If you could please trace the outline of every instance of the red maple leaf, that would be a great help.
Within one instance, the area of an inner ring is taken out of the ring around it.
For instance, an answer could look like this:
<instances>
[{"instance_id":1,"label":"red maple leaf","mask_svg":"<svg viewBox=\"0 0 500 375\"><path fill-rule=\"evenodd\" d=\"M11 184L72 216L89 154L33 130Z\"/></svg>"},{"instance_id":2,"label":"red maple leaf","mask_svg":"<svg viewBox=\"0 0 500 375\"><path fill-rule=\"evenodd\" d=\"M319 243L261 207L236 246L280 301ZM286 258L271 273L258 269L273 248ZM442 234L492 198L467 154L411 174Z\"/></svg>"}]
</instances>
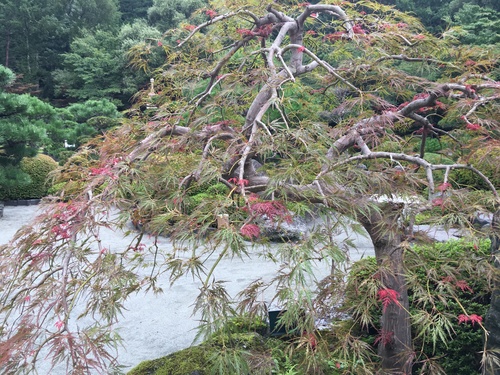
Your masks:
<instances>
[{"instance_id":1,"label":"red maple leaf","mask_svg":"<svg viewBox=\"0 0 500 375\"><path fill-rule=\"evenodd\" d=\"M256 29L254 33L255 34L260 36L266 38L271 34L273 29L273 25L271 24L266 24Z\"/></svg>"},{"instance_id":2,"label":"red maple leaf","mask_svg":"<svg viewBox=\"0 0 500 375\"><path fill-rule=\"evenodd\" d=\"M445 182L441 184L436 188L441 192L444 192L445 191L452 186L451 185L451 184L447 182Z\"/></svg>"},{"instance_id":3,"label":"red maple leaf","mask_svg":"<svg viewBox=\"0 0 500 375\"><path fill-rule=\"evenodd\" d=\"M354 25L352 29L355 35L356 34L366 34L366 31L361 27L362 26L357 24L355 25Z\"/></svg>"},{"instance_id":4,"label":"red maple leaf","mask_svg":"<svg viewBox=\"0 0 500 375\"><path fill-rule=\"evenodd\" d=\"M475 322L476 323L481 324L482 320L483 320L482 317L476 314L471 314L469 317L470 321L474 327Z\"/></svg>"},{"instance_id":5,"label":"red maple leaf","mask_svg":"<svg viewBox=\"0 0 500 375\"><path fill-rule=\"evenodd\" d=\"M398 305L398 299L400 295L396 290L388 288L382 288L377 292L378 300L382 303L383 309L384 312L388 306L393 303Z\"/></svg>"},{"instance_id":6,"label":"red maple leaf","mask_svg":"<svg viewBox=\"0 0 500 375\"><path fill-rule=\"evenodd\" d=\"M288 210L281 202L277 201L266 201L264 202L260 202L254 203L250 205L250 211L260 216L266 216L269 220L274 221L278 219L284 220L286 222L291 222L291 216Z\"/></svg>"},{"instance_id":7,"label":"red maple leaf","mask_svg":"<svg viewBox=\"0 0 500 375\"><path fill-rule=\"evenodd\" d=\"M205 13L208 16L212 19L217 15L217 12L214 10L208 9L210 10L206 10Z\"/></svg>"},{"instance_id":8,"label":"red maple leaf","mask_svg":"<svg viewBox=\"0 0 500 375\"><path fill-rule=\"evenodd\" d=\"M463 314L459 314L457 318L458 318L458 322L459 324L464 323L464 324L469 322L474 326L475 322L476 323L482 324L481 323L483 319L482 317L476 314L467 315Z\"/></svg>"},{"instance_id":9,"label":"red maple leaf","mask_svg":"<svg viewBox=\"0 0 500 375\"><path fill-rule=\"evenodd\" d=\"M470 318L466 315L465 314L461 314L457 316L458 320L459 325L460 324L469 322Z\"/></svg>"},{"instance_id":10,"label":"red maple leaf","mask_svg":"<svg viewBox=\"0 0 500 375\"><path fill-rule=\"evenodd\" d=\"M324 40L327 40L331 42L334 41L341 40L345 33L341 31L338 31L334 33L327 34L324 36Z\"/></svg>"},{"instance_id":11,"label":"red maple leaf","mask_svg":"<svg viewBox=\"0 0 500 375\"><path fill-rule=\"evenodd\" d=\"M240 234L247 237L251 239L260 237L260 229L258 225L254 224L246 224L240 228Z\"/></svg>"},{"instance_id":12,"label":"red maple leaf","mask_svg":"<svg viewBox=\"0 0 500 375\"><path fill-rule=\"evenodd\" d=\"M442 280L443 283L450 283L455 279L451 276L445 276L447 277L443 277Z\"/></svg>"},{"instance_id":13,"label":"red maple leaf","mask_svg":"<svg viewBox=\"0 0 500 375\"><path fill-rule=\"evenodd\" d=\"M442 207L444 206L444 202L443 198L436 198L431 201L433 202L431 202L434 207L438 207L438 206Z\"/></svg>"},{"instance_id":14,"label":"red maple leaf","mask_svg":"<svg viewBox=\"0 0 500 375\"><path fill-rule=\"evenodd\" d=\"M236 32L240 34L242 36L250 36L254 35L254 32L252 30L248 29L237 29Z\"/></svg>"},{"instance_id":15,"label":"red maple leaf","mask_svg":"<svg viewBox=\"0 0 500 375\"><path fill-rule=\"evenodd\" d=\"M463 280L457 280L455 284L455 286L462 290L463 292L468 291L472 293L473 292L472 288L468 285L467 281Z\"/></svg>"},{"instance_id":16,"label":"red maple leaf","mask_svg":"<svg viewBox=\"0 0 500 375\"><path fill-rule=\"evenodd\" d=\"M232 183L239 186L248 186L249 184L249 180L245 179L233 178L231 178L227 181L230 183Z\"/></svg>"},{"instance_id":17,"label":"red maple leaf","mask_svg":"<svg viewBox=\"0 0 500 375\"><path fill-rule=\"evenodd\" d=\"M476 131L481 129L481 126L478 124L470 123L466 125L466 128L469 130Z\"/></svg>"}]
</instances>

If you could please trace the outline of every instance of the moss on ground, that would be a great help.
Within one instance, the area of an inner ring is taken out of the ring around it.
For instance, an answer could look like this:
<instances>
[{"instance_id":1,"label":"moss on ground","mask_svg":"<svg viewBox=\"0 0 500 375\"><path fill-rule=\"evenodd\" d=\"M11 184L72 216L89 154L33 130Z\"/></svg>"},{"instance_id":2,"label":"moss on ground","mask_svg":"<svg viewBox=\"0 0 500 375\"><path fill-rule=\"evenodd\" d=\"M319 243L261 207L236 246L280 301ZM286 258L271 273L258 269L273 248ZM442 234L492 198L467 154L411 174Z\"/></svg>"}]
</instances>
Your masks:
<instances>
[{"instance_id":1,"label":"moss on ground","mask_svg":"<svg viewBox=\"0 0 500 375\"><path fill-rule=\"evenodd\" d=\"M207 345L201 345L188 348L157 359L142 362L128 373L128 375L208 375L210 368L209 363L210 353L214 348L210 347Z\"/></svg>"}]
</instances>

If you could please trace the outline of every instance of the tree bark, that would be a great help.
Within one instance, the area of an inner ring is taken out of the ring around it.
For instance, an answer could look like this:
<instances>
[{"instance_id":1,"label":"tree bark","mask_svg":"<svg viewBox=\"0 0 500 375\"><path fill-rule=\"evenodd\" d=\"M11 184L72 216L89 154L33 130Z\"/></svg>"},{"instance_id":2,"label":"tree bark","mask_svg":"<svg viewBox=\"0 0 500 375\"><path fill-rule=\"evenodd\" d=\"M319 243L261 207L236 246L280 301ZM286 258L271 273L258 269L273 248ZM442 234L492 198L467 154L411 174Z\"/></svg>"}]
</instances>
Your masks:
<instances>
[{"instance_id":1,"label":"tree bark","mask_svg":"<svg viewBox=\"0 0 500 375\"><path fill-rule=\"evenodd\" d=\"M378 347L378 353L381 358L383 374L411 374L414 357L414 352L412 346L411 325L407 287L405 277L403 261L402 232L398 222L401 208L399 204L388 204L383 205L380 211L371 212L368 216L364 216L360 221L371 237L373 243L381 282L384 288L396 291L397 303L390 303L383 310L381 321L381 328Z\"/></svg>"},{"instance_id":2,"label":"tree bark","mask_svg":"<svg viewBox=\"0 0 500 375\"><path fill-rule=\"evenodd\" d=\"M4 66L8 68L9 66L9 57L10 47L11 35L10 30L7 34L6 32L6 39L7 37L6 43L5 58L5 62Z\"/></svg>"}]
</instances>

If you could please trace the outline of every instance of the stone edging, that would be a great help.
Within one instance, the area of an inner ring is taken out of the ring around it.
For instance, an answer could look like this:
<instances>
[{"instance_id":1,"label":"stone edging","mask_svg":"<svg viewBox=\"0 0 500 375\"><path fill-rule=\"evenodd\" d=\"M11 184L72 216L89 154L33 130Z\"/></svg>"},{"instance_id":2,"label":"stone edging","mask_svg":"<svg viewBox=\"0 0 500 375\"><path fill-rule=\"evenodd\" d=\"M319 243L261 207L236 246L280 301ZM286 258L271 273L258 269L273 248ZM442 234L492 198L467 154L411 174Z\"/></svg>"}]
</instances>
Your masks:
<instances>
[{"instance_id":1,"label":"stone edging","mask_svg":"<svg viewBox=\"0 0 500 375\"><path fill-rule=\"evenodd\" d=\"M3 216L4 207L7 206L25 206L36 205L40 203L41 199L27 199L23 200L16 200L0 201L0 218L4 217Z\"/></svg>"},{"instance_id":2,"label":"stone edging","mask_svg":"<svg viewBox=\"0 0 500 375\"><path fill-rule=\"evenodd\" d=\"M9 200L1 202L0 203L1 204L3 203L4 206L25 206L36 205L40 203L41 199L19 199L17 200Z\"/></svg>"}]
</instances>

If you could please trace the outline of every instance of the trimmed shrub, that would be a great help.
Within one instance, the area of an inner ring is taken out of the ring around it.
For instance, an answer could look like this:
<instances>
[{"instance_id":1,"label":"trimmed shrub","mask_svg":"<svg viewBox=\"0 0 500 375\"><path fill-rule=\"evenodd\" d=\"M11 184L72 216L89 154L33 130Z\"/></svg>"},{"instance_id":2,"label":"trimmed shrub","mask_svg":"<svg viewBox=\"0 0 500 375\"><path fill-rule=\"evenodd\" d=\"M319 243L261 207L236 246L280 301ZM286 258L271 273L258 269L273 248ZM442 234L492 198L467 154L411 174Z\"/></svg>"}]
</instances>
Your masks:
<instances>
[{"instance_id":1,"label":"trimmed shrub","mask_svg":"<svg viewBox=\"0 0 500 375\"><path fill-rule=\"evenodd\" d=\"M46 196L50 185L47 181L48 174L57 168L58 164L54 159L47 155L41 154L31 158L26 157L21 160L20 165L20 169L30 177L30 183L21 185L9 190L7 194L3 199L9 199L13 200L18 199L38 199Z\"/></svg>"},{"instance_id":2,"label":"trimmed shrub","mask_svg":"<svg viewBox=\"0 0 500 375\"><path fill-rule=\"evenodd\" d=\"M494 146L492 147L480 147L468 156L469 157L465 160L460 161L473 166L487 176L496 188L500 186L500 146ZM458 170L454 170L452 176L457 184L483 189L489 189L484 180L470 170L462 169Z\"/></svg>"}]
</instances>

